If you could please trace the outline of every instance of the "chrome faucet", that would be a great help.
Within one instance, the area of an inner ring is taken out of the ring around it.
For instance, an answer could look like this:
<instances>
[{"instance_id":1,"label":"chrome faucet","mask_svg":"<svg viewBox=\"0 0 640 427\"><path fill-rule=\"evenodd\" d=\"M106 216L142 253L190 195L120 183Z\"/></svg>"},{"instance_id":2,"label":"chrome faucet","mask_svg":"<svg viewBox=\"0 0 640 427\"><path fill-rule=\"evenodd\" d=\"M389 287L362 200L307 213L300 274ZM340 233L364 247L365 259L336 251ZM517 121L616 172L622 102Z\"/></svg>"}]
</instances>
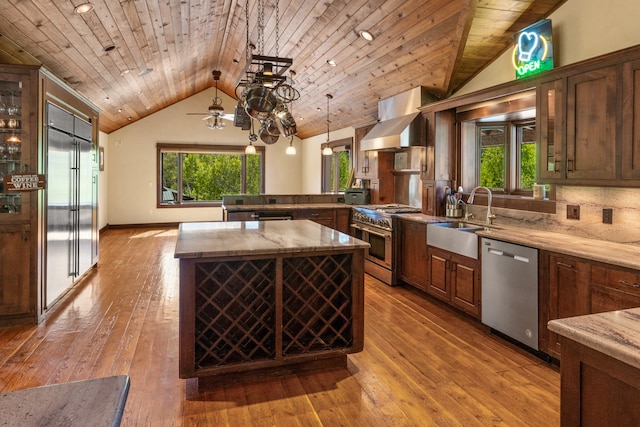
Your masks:
<instances>
[{"instance_id":1,"label":"chrome faucet","mask_svg":"<svg viewBox=\"0 0 640 427\"><path fill-rule=\"evenodd\" d=\"M474 199L476 191L480 189L485 189L488 194L488 202L487 209L486 224L491 225L496 216L491 213L492 197L492 193L490 189L486 187L482 186L477 186L472 190L468 199L467 200L467 204L473 204ZM472 214L467 213L465 219L470 219Z\"/></svg>"}]
</instances>

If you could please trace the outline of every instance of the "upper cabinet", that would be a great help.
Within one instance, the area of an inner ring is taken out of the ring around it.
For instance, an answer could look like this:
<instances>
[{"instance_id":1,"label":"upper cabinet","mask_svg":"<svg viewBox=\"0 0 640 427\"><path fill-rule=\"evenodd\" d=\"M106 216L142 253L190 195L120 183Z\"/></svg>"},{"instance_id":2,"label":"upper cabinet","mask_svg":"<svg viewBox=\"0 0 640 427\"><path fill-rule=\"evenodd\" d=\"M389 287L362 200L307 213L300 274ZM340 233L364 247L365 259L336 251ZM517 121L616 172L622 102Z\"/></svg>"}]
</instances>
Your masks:
<instances>
[{"instance_id":1,"label":"upper cabinet","mask_svg":"<svg viewBox=\"0 0 640 427\"><path fill-rule=\"evenodd\" d=\"M581 67L571 67L554 73L555 79L539 82L537 94L537 123L539 147L538 154L538 182L577 185L616 186L640 186L640 58L640 50L630 49L618 55L609 55L590 62Z\"/></svg>"},{"instance_id":2,"label":"upper cabinet","mask_svg":"<svg viewBox=\"0 0 640 427\"><path fill-rule=\"evenodd\" d=\"M372 123L355 128L355 134L353 150L354 155L353 156L354 163L353 165L355 178L367 179L378 178L377 152L371 152L360 150L360 142L375 125L377 123Z\"/></svg>"},{"instance_id":3,"label":"upper cabinet","mask_svg":"<svg viewBox=\"0 0 640 427\"><path fill-rule=\"evenodd\" d=\"M621 132L622 146L622 178L626 180L636 180L640 181L640 58L639 60L629 61L624 63L622 69L622 82L623 88L622 95L622 128Z\"/></svg>"},{"instance_id":4,"label":"upper cabinet","mask_svg":"<svg viewBox=\"0 0 640 427\"><path fill-rule=\"evenodd\" d=\"M31 143L32 127L28 121L32 120L33 112L31 103L22 100L29 99L34 82L34 77L27 69L22 72L10 73L0 73L0 222L5 223L23 222L29 219L30 199L30 194L17 191L4 185L4 177L27 172L36 173L36 165L31 162Z\"/></svg>"}]
</instances>

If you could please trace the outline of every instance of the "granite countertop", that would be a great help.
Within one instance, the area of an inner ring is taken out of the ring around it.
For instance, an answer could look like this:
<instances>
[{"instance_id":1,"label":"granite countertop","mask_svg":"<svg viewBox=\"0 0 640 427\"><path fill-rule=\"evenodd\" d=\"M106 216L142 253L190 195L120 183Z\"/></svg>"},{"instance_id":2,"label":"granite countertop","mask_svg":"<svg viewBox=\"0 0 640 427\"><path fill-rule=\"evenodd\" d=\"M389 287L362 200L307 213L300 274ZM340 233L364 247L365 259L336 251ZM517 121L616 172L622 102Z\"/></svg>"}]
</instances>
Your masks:
<instances>
[{"instance_id":1,"label":"granite countertop","mask_svg":"<svg viewBox=\"0 0 640 427\"><path fill-rule=\"evenodd\" d=\"M332 250L343 250L368 248L370 244L309 220L293 220L291 221L243 221L182 223L180 227L174 257L182 258L223 257L234 256L312 252Z\"/></svg>"},{"instance_id":2,"label":"granite countertop","mask_svg":"<svg viewBox=\"0 0 640 427\"><path fill-rule=\"evenodd\" d=\"M98 427L103 426L119 426L121 421L131 382L126 374L112 377L94 379L18 390L0 394L0 426L48 426L83 427L89 425Z\"/></svg>"},{"instance_id":3,"label":"granite countertop","mask_svg":"<svg viewBox=\"0 0 640 427\"><path fill-rule=\"evenodd\" d=\"M640 369L640 308L621 310L553 320L548 323L549 330L574 341L634 367Z\"/></svg>"},{"instance_id":4,"label":"granite countertop","mask_svg":"<svg viewBox=\"0 0 640 427\"><path fill-rule=\"evenodd\" d=\"M283 210L306 209L337 209L341 208L346 209L350 209L354 206L343 203L292 203L288 204L284 203L277 203L275 204L243 205L223 205L223 209L224 209L230 212L253 211L258 210L262 211L273 210Z\"/></svg>"},{"instance_id":5,"label":"granite countertop","mask_svg":"<svg viewBox=\"0 0 640 427\"><path fill-rule=\"evenodd\" d=\"M567 234L499 224L497 225L487 226L482 222L472 220L467 222L475 224L483 228L475 233L479 236L490 238L507 242L577 257L589 260L632 269L640 270L640 246L572 236ZM401 214L402 219L427 223L447 221L462 221L462 219L430 216L422 214Z\"/></svg>"}]
</instances>

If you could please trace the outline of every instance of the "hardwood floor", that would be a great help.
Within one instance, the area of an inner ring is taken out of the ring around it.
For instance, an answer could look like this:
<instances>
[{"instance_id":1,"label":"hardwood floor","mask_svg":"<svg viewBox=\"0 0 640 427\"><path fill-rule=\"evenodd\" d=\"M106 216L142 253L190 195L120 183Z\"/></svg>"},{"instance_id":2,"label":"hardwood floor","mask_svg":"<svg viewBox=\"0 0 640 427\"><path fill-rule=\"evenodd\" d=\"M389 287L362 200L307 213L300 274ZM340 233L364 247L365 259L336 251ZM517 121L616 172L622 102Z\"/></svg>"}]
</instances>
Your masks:
<instances>
[{"instance_id":1,"label":"hardwood floor","mask_svg":"<svg viewBox=\"0 0 640 427\"><path fill-rule=\"evenodd\" d=\"M39 326L0 329L0 382L2 391L121 374L131 375L131 387L122 426L448 426L546 426L559 425L559 369L491 334L481 325L409 288L387 286L367 275L365 285L365 347L363 352L349 355L347 368L322 373L293 376L250 385L230 385L198 396L195 382L178 379L178 263L173 254L177 229L107 230L101 237L99 266L66 295Z\"/></svg>"}]
</instances>

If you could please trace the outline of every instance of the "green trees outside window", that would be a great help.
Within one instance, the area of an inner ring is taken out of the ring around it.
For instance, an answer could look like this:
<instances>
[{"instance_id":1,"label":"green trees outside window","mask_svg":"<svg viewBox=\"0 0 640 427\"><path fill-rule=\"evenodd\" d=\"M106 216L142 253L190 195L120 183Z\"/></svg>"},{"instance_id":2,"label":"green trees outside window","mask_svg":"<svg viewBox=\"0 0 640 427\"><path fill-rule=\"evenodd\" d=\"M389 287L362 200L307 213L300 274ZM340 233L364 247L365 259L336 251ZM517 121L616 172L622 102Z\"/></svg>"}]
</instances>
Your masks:
<instances>
[{"instance_id":1,"label":"green trees outside window","mask_svg":"<svg viewBox=\"0 0 640 427\"><path fill-rule=\"evenodd\" d=\"M259 194L263 188L263 154L263 150L253 155L245 155L242 147L235 148L231 147L159 145L158 150L158 156L160 184L159 193L160 205L182 205L220 201L223 194Z\"/></svg>"},{"instance_id":2,"label":"green trees outside window","mask_svg":"<svg viewBox=\"0 0 640 427\"><path fill-rule=\"evenodd\" d=\"M344 191L347 186L351 169L351 150L352 138L347 138L330 143L334 153L330 155L322 155L322 192L327 193L336 193Z\"/></svg>"},{"instance_id":3,"label":"green trees outside window","mask_svg":"<svg viewBox=\"0 0 640 427\"><path fill-rule=\"evenodd\" d=\"M521 123L489 124L482 124L477 127L478 133L479 176L478 181L480 185L505 194L527 194L532 191L535 182L536 164L536 157L535 124L531 122Z\"/></svg>"}]
</instances>

